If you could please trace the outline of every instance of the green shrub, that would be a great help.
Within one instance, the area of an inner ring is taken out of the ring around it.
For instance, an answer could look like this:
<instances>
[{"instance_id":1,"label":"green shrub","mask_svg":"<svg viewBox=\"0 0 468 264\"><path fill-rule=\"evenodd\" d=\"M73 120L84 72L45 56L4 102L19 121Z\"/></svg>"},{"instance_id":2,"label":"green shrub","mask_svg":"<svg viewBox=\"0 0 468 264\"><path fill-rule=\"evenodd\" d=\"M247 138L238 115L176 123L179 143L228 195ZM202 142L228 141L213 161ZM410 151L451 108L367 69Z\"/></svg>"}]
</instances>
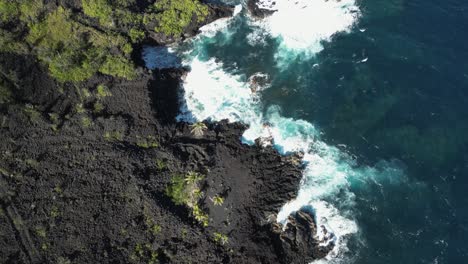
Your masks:
<instances>
[{"instance_id":1,"label":"green shrub","mask_svg":"<svg viewBox=\"0 0 468 264\"><path fill-rule=\"evenodd\" d=\"M192 209L192 213L195 219L205 227L207 227L209 224L209 218L207 214L203 212L199 205L197 204L195 204Z\"/></svg>"},{"instance_id":2,"label":"green shrub","mask_svg":"<svg viewBox=\"0 0 468 264\"><path fill-rule=\"evenodd\" d=\"M19 10L18 5L16 2L7 0L0 0L0 22L6 22L11 20L19 16Z\"/></svg>"},{"instance_id":3,"label":"green shrub","mask_svg":"<svg viewBox=\"0 0 468 264\"><path fill-rule=\"evenodd\" d=\"M104 133L104 139L107 141L121 141L123 140L123 136L121 132L119 131L108 131Z\"/></svg>"},{"instance_id":4,"label":"green shrub","mask_svg":"<svg viewBox=\"0 0 468 264\"><path fill-rule=\"evenodd\" d=\"M158 25L155 29L156 32L160 32L169 35L180 35L184 30L190 23L195 15L199 23L204 20L208 14L208 8L197 0L160 0L155 3L154 7L157 13L156 17L158 21Z\"/></svg>"},{"instance_id":5,"label":"green shrub","mask_svg":"<svg viewBox=\"0 0 468 264\"><path fill-rule=\"evenodd\" d=\"M108 26L112 24L113 20L112 16L113 12L112 7L108 2L107 0L82 0L82 3L83 11L87 16L98 19L101 25L105 25Z\"/></svg>"},{"instance_id":6,"label":"green shrub","mask_svg":"<svg viewBox=\"0 0 468 264\"><path fill-rule=\"evenodd\" d=\"M166 195L170 197L173 202L178 205L185 205L191 208L193 217L201 224L205 227L209 225L209 218L207 214L203 212L203 211L197 201L203 196L203 192L198 188L199 182L204 178L201 174L193 172L189 172L184 178L180 175L174 175L171 180L171 183L167 186L166 191Z\"/></svg>"},{"instance_id":7,"label":"green shrub","mask_svg":"<svg viewBox=\"0 0 468 264\"><path fill-rule=\"evenodd\" d=\"M77 53L71 50L65 50L64 52L58 53L54 56L53 56L49 62L49 67L50 74L58 80L62 82L70 81L75 82L83 81L91 77L96 73L95 66L98 63L92 61L91 58L83 57L83 54Z\"/></svg>"},{"instance_id":8,"label":"green shrub","mask_svg":"<svg viewBox=\"0 0 468 264\"><path fill-rule=\"evenodd\" d=\"M24 0L19 4L19 9L21 14L20 17L21 21L25 22L26 23L32 23L36 21L39 15L43 9L43 4L42 0L28 0L24 1Z\"/></svg>"},{"instance_id":9,"label":"green shrub","mask_svg":"<svg viewBox=\"0 0 468 264\"><path fill-rule=\"evenodd\" d=\"M100 85L97 86L96 92L97 94L95 95L99 98L97 99L101 99L105 97L112 96L112 94L109 90L105 85L100 84Z\"/></svg>"},{"instance_id":10,"label":"green shrub","mask_svg":"<svg viewBox=\"0 0 468 264\"><path fill-rule=\"evenodd\" d=\"M107 57L105 61L99 69L100 72L106 74L113 76L125 78L131 80L136 78L136 72L132 63L127 59L121 56L115 56L111 55Z\"/></svg>"},{"instance_id":11,"label":"green shrub","mask_svg":"<svg viewBox=\"0 0 468 264\"><path fill-rule=\"evenodd\" d=\"M222 233L215 232L214 235L214 241L219 244L224 245L228 243L228 239L227 235L221 234Z\"/></svg>"},{"instance_id":12,"label":"green shrub","mask_svg":"<svg viewBox=\"0 0 468 264\"><path fill-rule=\"evenodd\" d=\"M83 81L94 75L98 71L113 76L131 79L136 77L134 66L127 58L120 55L109 55L116 48L124 54L131 54L132 48L122 36L111 34L103 33L94 29L73 21L70 16L70 11L60 7L48 14L42 22L30 25L30 30L26 40L35 47L38 57L43 63L47 64L50 72L53 77L62 82L70 81L75 82Z\"/></svg>"},{"instance_id":13,"label":"green shrub","mask_svg":"<svg viewBox=\"0 0 468 264\"><path fill-rule=\"evenodd\" d=\"M132 42L136 43L144 39L145 37L145 33L144 31L133 28L129 30L129 36L132 41Z\"/></svg>"},{"instance_id":14,"label":"green shrub","mask_svg":"<svg viewBox=\"0 0 468 264\"><path fill-rule=\"evenodd\" d=\"M159 147L159 143L157 141L153 136L149 136L145 138L140 138L142 137L137 136L137 141L136 145L141 148L155 148Z\"/></svg>"},{"instance_id":15,"label":"green shrub","mask_svg":"<svg viewBox=\"0 0 468 264\"><path fill-rule=\"evenodd\" d=\"M82 117L81 119L81 123L83 127L87 128L91 126L92 124L92 120L88 117Z\"/></svg>"},{"instance_id":16,"label":"green shrub","mask_svg":"<svg viewBox=\"0 0 468 264\"><path fill-rule=\"evenodd\" d=\"M174 175L171 180L170 184L167 186L166 191L166 195L170 197L173 202L177 205L182 205L187 204L189 197L188 193L186 191L186 184L185 180L182 176L178 175Z\"/></svg>"},{"instance_id":17,"label":"green shrub","mask_svg":"<svg viewBox=\"0 0 468 264\"><path fill-rule=\"evenodd\" d=\"M164 161L160 159L156 159L155 164L156 162L156 168L160 171L162 171L167 168L167 165L165 161L164 163Z\"/></svg>"}]
</instances>

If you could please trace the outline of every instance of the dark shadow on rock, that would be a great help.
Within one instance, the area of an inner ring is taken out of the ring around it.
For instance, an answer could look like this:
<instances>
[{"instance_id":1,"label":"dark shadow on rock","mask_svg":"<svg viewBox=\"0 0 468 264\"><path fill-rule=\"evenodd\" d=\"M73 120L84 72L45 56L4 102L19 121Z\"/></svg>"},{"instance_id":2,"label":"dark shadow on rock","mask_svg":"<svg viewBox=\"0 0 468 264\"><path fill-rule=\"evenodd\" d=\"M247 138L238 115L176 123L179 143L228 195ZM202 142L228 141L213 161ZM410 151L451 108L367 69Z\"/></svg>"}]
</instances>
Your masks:
<instances>
[{"instance_id":1,"label":"dark shadow on rock","mask_svg":"<svg viewBox=\"0 0 468 264\"><path fill-rule=\"evenodd\" d=\"M163 124L171 124L176 122L176 118L179 112L180 106L180 101L179 96L182 83L182 79L187 74L188 70L187 68L171 68L167 69L158 69L153 72L153 79L149 82L148 87L150 94L154 111L159 121Z\"/></svg>"}]
</instances>

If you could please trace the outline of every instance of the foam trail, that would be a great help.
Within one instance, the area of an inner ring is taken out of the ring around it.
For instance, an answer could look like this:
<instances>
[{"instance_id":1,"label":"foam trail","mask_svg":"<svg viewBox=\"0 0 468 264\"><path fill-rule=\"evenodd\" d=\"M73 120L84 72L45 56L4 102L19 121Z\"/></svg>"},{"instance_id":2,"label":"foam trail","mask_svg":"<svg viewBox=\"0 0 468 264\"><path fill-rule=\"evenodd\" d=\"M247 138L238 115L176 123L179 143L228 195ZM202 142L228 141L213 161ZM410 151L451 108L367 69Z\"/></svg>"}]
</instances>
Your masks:
<instances>
[{"instance_id":1,"label":"foam trail","mask_svg":"<svg viewBox=\"0 0 468 264\"><path fill-rule=\"evenodd\" d=\"M277 11L265 19L253 21L252 25L256 26L261 30L267 31L270 35L278 40L280 44L276 56L278 63L282 66L302 55L306 57L313 56L324 48L321 42L330 40L332 36L338 32L349 32L359 17L359 9L354 0L290 0L260 0L258 6L262 8Z\"/></svg>"},{"instance_id":2,"label":"foam trail","mask_svg":"<svg viewBox=\"0 0 468 264\"><path fill-rule=\"evenodd\" d=\"M284 222L289 214L300 209L303 205L310 205L316 210L317 224L324 226L336 235L337 241L336 254L346 249L346 241L341 237L358 232L357 223L343 215L331 202L324 202L328 199L333 199L338 192L346 191L348 199L340 201L342 207L352 207L353 196L349 189L347 172L352 169L348 163L340 163L338 149L328 146L319 140L319 132L310 122L282 117L277 107L271 107L265 116L262 115L261 108L255 94L253 93L245 76L230 74L224 71L222 64L213 60L203 61L196 57L190 63L191 69L184 82L185 100L182 113L178 116L179 120L209 120L218 121L224 119L243 122L251 126L243 135L244 142L253 143L256 138L273 137L274 145L282 154L299 151L304 152L304 161L307 165L302 186L297 199L285 205L278 216L278 220ZM267 121L271 125L267 127L263 126Z\"/></svg>"},{"instance_id":3,"label":"foam trail","mask_svg":"<svg viewBox=\"0 0 468 264\"><path fill-rule=\"evenodd\" d=\"M220 38L228 41L234 32L228 28L232 17L204 27L201 34L193 40L193 50L186 54L186 59L183 63L190 66L191 70L184 81L184 93L181 112L177 119L192 122L196 120L209 120L218 121L224 119L242 122L250 126L243 136L243 141L252 144L256 138L271 137L275 148L282 154L299 151L304 153L303 161L306 166L297 199L285 204L278 215L278 221L284 222L289 214L298 210L303 206L310 206L314 209L318 225L326 227L328 231L335 234L335 250L327 258L329 262L341 261L347 250L347 237L360 231L353 218L354 196L351 187L353 181L358 181L382 173L372 168L358 168L352 159L335 147L329 146L320 140L320 131L312 124L304 120L299 120L283 117L278 107L272 106L264 115L258 95L252 90L252 77L236 74L235 70L225 71L223 63L212 60L202 60L204 42L215 41L210 39L220 32L224 35ZM254 45L266 33L279 40L280 46L276 55L280 63L290 63L300 54L314 55L322 49L321 41L328 40L337 32L350 30L358 15L354 0L342 0L338 2L334 0L278 0L270 2L278 12L260 22L251 22L258 32L246 37L250 44Z\"/></svg>"}]
</instances>

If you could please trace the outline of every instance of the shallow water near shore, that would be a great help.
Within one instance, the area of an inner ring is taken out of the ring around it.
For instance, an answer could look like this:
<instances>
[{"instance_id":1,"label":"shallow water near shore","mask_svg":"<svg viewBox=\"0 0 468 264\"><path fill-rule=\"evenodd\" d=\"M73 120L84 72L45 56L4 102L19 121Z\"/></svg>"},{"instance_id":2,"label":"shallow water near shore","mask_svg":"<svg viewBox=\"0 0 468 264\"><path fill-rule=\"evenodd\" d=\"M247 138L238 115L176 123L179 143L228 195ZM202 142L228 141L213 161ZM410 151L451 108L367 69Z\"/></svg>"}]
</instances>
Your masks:
<instances>
[{"instance_id":1,"label":"shallow water near shore","mask_svg":"<svg viewBox=\"0 0 468 264\"><path fill-rule=\"evenodd\" d=\"M466 248L468 201L464 192L468 186L467 118L468 114L468 52L464 35L468 27L467 4L454 0L444 2L391 0L383 1L344 1L304 0L298 1L276 0L278 13L264 20L255 20L238 7L236 17L202 28L203 34L172 49L191 70L186 78L180 120L222 120L240 121L250 125L242 140L250 145L258 137L273 137L273 144L282 153L304 151L305 172L297 199L286 204L278 216L278 221L284 221L289 213L307 204L314 208L318 222L336 235L336 250L323 263L465 263L468 253ZM251 77L260 73L269 80L252 91ZM145 60L149 63L155 57L146 55ZM243 4L239 1L225 1L231 4Z\"/></svg>"}]
</instances>

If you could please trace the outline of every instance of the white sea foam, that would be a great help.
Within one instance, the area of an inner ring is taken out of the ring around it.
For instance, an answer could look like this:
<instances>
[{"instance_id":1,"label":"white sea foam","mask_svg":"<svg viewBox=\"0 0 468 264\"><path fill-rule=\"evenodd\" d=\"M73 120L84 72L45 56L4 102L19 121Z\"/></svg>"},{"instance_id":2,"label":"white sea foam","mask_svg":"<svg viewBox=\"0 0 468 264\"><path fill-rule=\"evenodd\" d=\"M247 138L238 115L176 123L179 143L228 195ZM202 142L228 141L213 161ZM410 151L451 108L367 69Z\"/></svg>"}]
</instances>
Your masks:
<instances>
[{"instance_id":1,"label":"white sea foam","mask_svg":"<svg viewBox=\"0 0 468 264\"><path fill-rule=\"evenodd\" d=\"M335 147L325 144L320 138L320 131L310 122L283 117L279 108L272 105L264 115L261 104L249 81L249 76L238 75L232 69L227 72L223 64L213 59L206 61L195 56L183 62L192 68L184 82L184 92L181 113L178 117L179 120L193 121L206 119L216 121L224 119L243 122L251 127L243 134L243 142L251 144L258 138L273 138L273 143L280 153L300 152L304 153L303 161L306 166L297 199L285 204L278 215L278 221L284 222L289 214L300 209L304 206L310 206L314 211L318 225L326 228L327 232L335 234L335 249L324 261L331 263L344 260L343 256L347 251L347 238L360 230L353 217L353 210L355 197L351 189L353 182L364 182L393 174L392 169L377 169L370 167L358 167L353 159ZM280 63L288 63L300 54L315 54L322 49L321 41L328 41L335 32L350 30L358 15L354 0L292 0L262 1L278 12L260 22L250 22L257 28L248 39L250 45L261 45L260 39L266 32L280 41L280 48L276 55ZM227 29L232 19L227 19L205 27L196 41L200 41L197 45L202 45L204 41L221 30L227 37L234 33ZM319 232L319 237L323 237L325 233Z\"/></svg>"},{"instance_id":2,"label":"white sea foam","mask_svg":"<svg viewBox=\"0 0 468 264\"><path fill-rule=\"evenodd\" d=\"M280 65L283 65L289 61L294 59L298 56L312 56L319 52L323 49L321 41L329 41L333 35L339 32L349 32L359 17L359 9L354 0L263 0L258 3L259 7L270 10L277 10L273 14L261 20L255 20L251 23L266 31L280 43L276 56Z\"/></svg>"},{"instance_id":3,"label":"white sea foam","mask_svg":"<svg viewBox=\"0 0 468 264\"><path fill-rule=\"evenodd\" d=\"M190 63L191 69L184 82L185 100L182 113L177 118L190 121L207 119L215 121L225 119L232 121L240 121L250 126L243 136L244 142L253 143L256 138L264 138L273 137L274 146L283 154L300 151L305 153L303 161L307 164L302 185L297 199L286 204L278 216L278 220L284 222L289 214L307 205L314 208L319 226L324 226L336 236L337 249L334 255L346 249L345 235L356 233L358 229L356 223L351 219L344 215L330 202L324 202L328 199L332 200L340 192L345 192L348 197L337 202L342 207L352 207L353 195L349 190L348 173L352 168L349 164L340 160L341 156L338 149L328 146L319 139L319 132L312 124L306 121L282 117L278 107L270 107L265 116L262 115L259 103L251 89L246 77L225 72L222 64L213 60L203 61L196 58ZM265 126L268 121L269 126Z\"/></svg>"}]
</instances>

